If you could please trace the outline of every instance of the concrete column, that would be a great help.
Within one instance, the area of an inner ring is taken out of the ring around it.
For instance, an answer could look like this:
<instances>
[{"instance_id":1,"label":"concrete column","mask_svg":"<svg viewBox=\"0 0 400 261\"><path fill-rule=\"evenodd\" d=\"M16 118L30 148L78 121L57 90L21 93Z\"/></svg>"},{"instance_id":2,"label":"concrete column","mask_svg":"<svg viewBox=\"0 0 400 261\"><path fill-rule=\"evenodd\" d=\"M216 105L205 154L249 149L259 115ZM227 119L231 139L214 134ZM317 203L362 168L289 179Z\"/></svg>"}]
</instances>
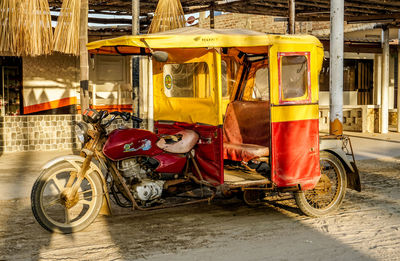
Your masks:
<instances>
[{"instance_id":1,"label":"concrete column","mask_svg":"<svg viewBox=\"0 0 400 261\"><path fill-rule=\"evenodd\" d=\"M375 57L375 69L376 75L375 86L374 94L375 92L375 97L374 102L375 100L375 105L381 105L381 95L382 89L381 91L382 81L382 56L381 54L377 54Z\"/></svg>"},{"instance_id":2,"label":"concrete column","mask_svg":"<svg viewBox=\"0 0 400 261\"><path fill-rule=\"evenodd\" d=\"M140 1L138 0L132 0L132 35L138 35L140 32L140 23L139 21L140 17Z\"/></svg>"},{"instance_id":3,"label":"concrete column","mask_svg":"<svg viewBox=\"0 0 400 261\"><path fill-rule=\"evenodd\" d=\"M289 0L289 34L295 34L295 0Z\"/></svg>"},{"instance_id":4,"label":"concrete column","mask_svg":"<svg viewBox=\"0 0 400 261\"><path fill-rule=\"evenodd\" d=\"M140 95L140 68L139 70L140 64L139 57L135 56L132 59L132 85L133 105L132 103L133 109L133 113L136 117L140 117L140 103L139 99ZM132 0L132 35L139 35L140 33L140 1L138 0ZM139 128L139 124L136 122L134 122L132 127Z\"/></svg>"},{"instance_id":5,"label":"concrete column","mask_svg":"<svg viewBox=\"0 0 400 261\"><path fill-rule=\"evenodd\" d=\"M397 89L397 132L400 132L400 46L399 44L397 51L398 49L398 72ZM400 28L398 31L398 39L400 42Z\"/></svg>"},{"instance_id":6,"label":"concrete column","mask_svg":"<svg viewBox=\"0 0 400 261\"><path fill-rule=\"evenodd\" d=\"M398 46L398 73L397 90L397 132L400 132L400 46ZM399 39L400 37L400 30L399 32Z\"/></svg>"},{"instance_id":7,"label":"concrete column","mask_svg":"<svg viewBox=\"0 0 400 261\"><path fill-rule=\"evenodd\" d=\"M383 27L382 41L383 45L382 64L382 89L381 98L380 121L380 133L388 133L388 120L389 112L388 108L389 102L389 30L386 26L384 29Z\"/></svg>"},{"instance_id":8,"label":"concrete column","mask_svg":"<svg viewBox=\"0 0 400 261\"><path fill-rule=\"evenodd\" d=\"M343 64L344 28L344 0L331 0L330 3L331 8L330 11L331 30L330 41L330 134L337 135L341 135L343 131Z\"/></svg>"}]
</instances>

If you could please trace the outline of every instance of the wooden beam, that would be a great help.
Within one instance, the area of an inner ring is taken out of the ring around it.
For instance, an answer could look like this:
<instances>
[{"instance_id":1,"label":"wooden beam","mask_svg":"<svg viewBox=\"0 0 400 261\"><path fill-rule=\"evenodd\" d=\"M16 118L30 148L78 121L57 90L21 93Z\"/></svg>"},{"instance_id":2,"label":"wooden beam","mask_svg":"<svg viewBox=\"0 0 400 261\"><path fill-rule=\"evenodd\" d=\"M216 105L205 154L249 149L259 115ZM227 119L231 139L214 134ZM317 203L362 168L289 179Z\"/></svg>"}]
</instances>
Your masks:
<instances>
[{"instance_id":1,"label":"wooden beam","mask_svg":"<svg viewBox=\"0 0 400 261\"><path fill-rule=\"evenodd\" d=\"M345 17L345 21L352 22L375 22L392 20L393 21L400 19L400 13L394 13L392 14L385 14L373 15L359 16L355 16Z\"/></svg>"},{"instance_id":2,"label":"wooden beam","mask_svg":"<svg viewBox=\"0 0 400 261\"><path fill-rule=\"evenodd\" d=\"M235 13L245 13L250 14L265 15L278 16L282 16L286 17L288 15L287 13L288 9L286 4L286 9L278 9L271 7L264 7L256 6L249 4L244 8L243 5L239 4L236 2L232 3L229 3L219 4L215 6L215 10L218 11L223 11Z\"/></svg>"},{"instance_id":3,"label":"wooden beam","mask_svg":"<svg viewBox=\"0 0 400 261\"><path fill-rule=\"evenodd\" d=\"M88 20L89 23L104 24L115 24L132 25L132 19L130 18L105 18L89 17ZM149 18L141 18L140 21L140 23L150 23L151 19ZM53 15L51 17L52 21L57 21L58 17L59 16Z\"/></svg>"},{"instance_id":4,"label":"wooden beam","mask_svg":"<svg viewBox=\"0 0 400 261\"><path fill-rule=\"evenodd\" d=\"M351 23L362 23L385 22L395 22L399 20L400 20L400 13L388 14L370 15L366 15L360 16L359 14L353 13L345 13L345 15L344 20ZM307 14L297 13L296 16L296 20L299 21L329 21L329 13L315 13L315 15L308 13Z\"/></svg>"},{"instance_id":5,"label":"wooden beam","mask_svg":"<svg viewBox=\"0 0 400 261\"><path fill-rule=\"evenodd\" d=\"M296 17L295 8L295 0L289 0L289 34L295 34L295 15Z\"/></svg>"},{"instance_id":6,"label":"wooden beam","mask_svg":"<svg viewBox=\"0 0 400 261\"><path fill-rule=\"evenodd\" d=\"M358 9L369 9L372 11L376 11L381 10L386 12L389 11L398 10L399 12L400 5L399 1L393 1L393 2L385 0L386 1L378 0L353 0L351 2L346 0L344 4L347 12L348 7L354 7ZM310 6L315 6L319 8L328 9L329 11L330 4L330 0L296 0L297 5ZM284 0L269 0L268 2L284 3ZM256 2L261 2L256 0L249 0L253 3Z\"/></svg>"},{"instance_id":7,"label":"wooden beam","mask_svg":"<svg viewBox=\"0 0 400 261\"><path fill-rule=\"evenodd\" d=\"M381 43L368 43L352 42L346 41L344 44L344 52L364 53L382 53L382 50ZM324 47L324 50L329 52L330 48L329 40L321 40L320 38L320 40Z\"/></svg>"},{"instance_id":8,"label":"wooden beam","mask_svg":"<svg viewBox=\"0 0 400 261\"><path fill-rule=\"evenodd\" d=\"M80 60L80 95L81 113L83 114L85 110L89 108L89 70L88 51L86 47L88 40L88 0L82 0L81 3L80 15L79 36Z\"/></svg>"},{"instance_id":9,"label":"wooden beam","mask_svg":"<svg viewBox=\"0 0 400 261\"><path fill-rule=\"evenodd\" d=\"M210 6L210 29L214 29L215 27L215 17L214 19L215 5L213 1Z\"/></svg>"}]
</instances>

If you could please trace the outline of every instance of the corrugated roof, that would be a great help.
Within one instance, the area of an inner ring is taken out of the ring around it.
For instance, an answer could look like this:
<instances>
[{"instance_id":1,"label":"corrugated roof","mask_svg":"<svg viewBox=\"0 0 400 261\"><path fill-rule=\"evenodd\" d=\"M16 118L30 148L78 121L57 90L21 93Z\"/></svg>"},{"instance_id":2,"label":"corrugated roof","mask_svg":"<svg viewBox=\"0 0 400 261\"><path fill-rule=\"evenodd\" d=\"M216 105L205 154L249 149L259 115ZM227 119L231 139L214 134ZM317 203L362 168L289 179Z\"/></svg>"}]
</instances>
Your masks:
<instances>
[{"instance_id":1,"label":"corrugated roof","mask_svg":"<svg viewBox=\"0 0 400 261\"><path fill-rule=\"evenodd\" d=\"M185 13L193 13L213 9L217 11L277 16L288 17L288 0L222 0L218 1L210 0L181 0L182 5ZM400 20L400 1L396 0L344 0L345 10L345 21L375 21L383 20L395 23ZM330 13L330 0L296 0L296 20L309 21L329 21ZM90 8L93 12L116 12L122 14L131 14L132 1L128 0L89 0ZM154 12L157 4L159 0L140 1L141 16ZM61 7L62 0L49 0L50 6L56 9Z\"/></svg>"}]
</instances>

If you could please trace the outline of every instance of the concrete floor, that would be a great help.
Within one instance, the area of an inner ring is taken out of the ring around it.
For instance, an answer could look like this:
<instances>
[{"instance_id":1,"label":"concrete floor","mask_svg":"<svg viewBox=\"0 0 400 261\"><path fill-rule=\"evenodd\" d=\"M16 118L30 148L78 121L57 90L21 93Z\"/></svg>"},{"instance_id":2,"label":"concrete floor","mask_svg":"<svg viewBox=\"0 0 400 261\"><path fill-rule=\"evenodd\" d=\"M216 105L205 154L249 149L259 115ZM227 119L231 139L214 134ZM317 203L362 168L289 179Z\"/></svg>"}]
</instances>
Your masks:
<instances>
[{"instance_id":1,"label":"concrete floor","mask_svg":"<svg viewBox=\"0 0 400 261\"><path fill-rule=\"evenodd\" d=\"M63 155L72 154L72 151L53 151L49 152L32 152L10 153L6 153L0 156L0 200L5 200L21 198L29 198L32 186L40 171L41 166L52 158ZM388 134L367 134L352 132L346 132L345 134L350 136L355 154L357 160L376 159L394 157L400 157L400 133L391 132Z\"/></svg>"},{"instance_id":2,"label":"concrete floor","mask_svg":"<svg viewBox=\"0 0 400 261\"><path fill-rule=\"evenodd\" d=\"M372 260L400 260L400 189L400 159L392 158L400 155L400 134L392 133L385 135L376 134L346 133L351 136L356 158L361 159L358 164L363 186L363 192L347 191L345 200L339 211L333 215L317 219L309 218L301 214L292 199L280 201L256 208L250 208L237 199L229 200L218 198L211 205L201 204L150 212L141 212L113 207L115 216L109 217L99 216L93 224L83 231L71 235L51 234L41 228L33 218L29 199L31 188L40 171L40 167L47 161L55 157L72 153L71 151L13 153L0 155L0 240L0 260L197 260Z\"/></svg>"},{"instance_id":3,"label":"concrete floor","mask_svg":"<svg viewBox=\"0 0 400 261\"><path fill-rule=\"evenodd\" d=\"M30 152L6 153L0 156L0 200L6 200L22 198L29 198L32 186L39 174L42 166L48 161L56 157L64 155L72 154L72 150L63 150L65 151L60 151L42 152L44 151Z\"/></svg>"},{"instance_id":4,"label":"concrete floor","mask_svg":"<svg viewBox=\"0 0 400 261\"><path fill-rule=\"evenodd\" d=\"M346 135L350 136L355 156L357 160L374 159L386 158L391 157L396 157L400 156L400 133L392 132L385 134L374 133L374 134L367 133L349 132L345 132Z\"/></svg>"}]
</instances>

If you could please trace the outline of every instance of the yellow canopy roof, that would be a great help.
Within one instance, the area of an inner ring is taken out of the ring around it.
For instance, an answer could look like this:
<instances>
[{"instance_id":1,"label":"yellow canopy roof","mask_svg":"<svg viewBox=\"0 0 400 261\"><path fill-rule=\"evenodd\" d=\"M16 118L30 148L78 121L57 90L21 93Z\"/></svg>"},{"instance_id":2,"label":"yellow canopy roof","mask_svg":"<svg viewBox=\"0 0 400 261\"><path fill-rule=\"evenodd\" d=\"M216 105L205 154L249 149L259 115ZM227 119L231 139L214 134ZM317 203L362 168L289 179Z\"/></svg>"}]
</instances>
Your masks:
<instances>
[{"instance_id":1,"label":"yellow canopy roof","mask_svg":"<svg viewBox=\"0 0 400 261\"><path fill-rule=\"evenodd\" d=\"M161 33L133 36L125 36L92 42L87 45L89 52L93 53L116 54L133 54L143 52L150 52L146 49L146 42L152 49L183 48L204 48L227 47L243 47L266 46L277 44L312 44L323 47L317 38L309 35L269 35L262 33L248 30L234 29L217 29L213 30L209 29L189 27L181 28Z\"/></svg>"}]
</instances>

